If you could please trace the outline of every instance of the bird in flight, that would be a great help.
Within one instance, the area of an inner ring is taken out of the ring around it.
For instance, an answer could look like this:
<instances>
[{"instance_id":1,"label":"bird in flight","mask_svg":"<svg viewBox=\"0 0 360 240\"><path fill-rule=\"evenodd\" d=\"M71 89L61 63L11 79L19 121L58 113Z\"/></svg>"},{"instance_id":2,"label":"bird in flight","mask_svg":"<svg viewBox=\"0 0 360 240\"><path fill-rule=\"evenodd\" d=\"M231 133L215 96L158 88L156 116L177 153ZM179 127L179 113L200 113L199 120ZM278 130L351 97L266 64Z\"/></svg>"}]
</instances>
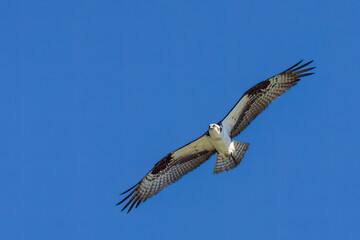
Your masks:
<instances>
[{"instance_id":1,"label":"bird in flight","mask_svg":"<svg viewBox=\"0 0 360 240\"><path fill-rule=\"evenodd\" d=\"M288 69L268 79L257 84L245 92L237 103L225 117L225 118L216 124L210 124L207 132L197 139L178 149L169 153L158 162L154 166L145 177L134 186L123 193L128 195L121 201L117 205L121 204L128 200L122 211L129 207L127 213L134 207L137 208L140 204L158 193L167 186L179 180L185 175L198 167L206 161L213 155L217 153L216 161L213 173L217 174L225 171L229 171L239 165L249 147L249 143L238 142L231 140L241 132L272 102L296 84L303 77L313 74L310 70L316 67L304 68L314 61L311 61L301 65L301 61Z\"/></svg>"}]
</instances>

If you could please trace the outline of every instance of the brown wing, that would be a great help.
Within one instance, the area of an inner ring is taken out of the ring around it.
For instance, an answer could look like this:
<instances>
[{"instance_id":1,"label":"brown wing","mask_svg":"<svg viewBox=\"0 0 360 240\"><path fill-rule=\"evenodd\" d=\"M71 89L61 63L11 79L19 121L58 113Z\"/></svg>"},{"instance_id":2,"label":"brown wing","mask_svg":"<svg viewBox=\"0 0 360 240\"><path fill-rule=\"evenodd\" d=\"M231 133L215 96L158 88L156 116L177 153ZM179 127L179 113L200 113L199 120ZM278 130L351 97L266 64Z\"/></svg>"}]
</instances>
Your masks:
<instances>
[{"instance_id":1,"label":"brown wing","mask_svg":"<svg viewBox=\"0 0 360 240\"><path fill-rule=\"evenodd\" d=\"M167 155L157 163L156 163L154 167L141 181L131 188L123 193L124 194L131 191L122 201L117 204L118 205L124 202L129 198L130 198L122 210L123 211L129 206L128 213L134 206L137 207L143 202L160 192L164 188L180 179L185 175L193 170L209 159L216 151L212 145L208 140L208 136L204 135L203 136L179 149Z\"/></svg>"},{"instance_id":2,"label":"brown wing","mask_svg":"<svg viewBox=\"0 0 360 240\"><path fill-rule=\"evenodd\" d=\"M264 109L268 107L270 103L283 94L293 86L296 85L300 78L313 74L308 72L316 67L302 69L314 61L311 61L305 64L298 66L302 61L300 61L292 67L273 77L259 83L247 91L228 114L220 123L227 129L230 136L232 139L236 136L248 126Z\"/></svg>"}]
</instances>

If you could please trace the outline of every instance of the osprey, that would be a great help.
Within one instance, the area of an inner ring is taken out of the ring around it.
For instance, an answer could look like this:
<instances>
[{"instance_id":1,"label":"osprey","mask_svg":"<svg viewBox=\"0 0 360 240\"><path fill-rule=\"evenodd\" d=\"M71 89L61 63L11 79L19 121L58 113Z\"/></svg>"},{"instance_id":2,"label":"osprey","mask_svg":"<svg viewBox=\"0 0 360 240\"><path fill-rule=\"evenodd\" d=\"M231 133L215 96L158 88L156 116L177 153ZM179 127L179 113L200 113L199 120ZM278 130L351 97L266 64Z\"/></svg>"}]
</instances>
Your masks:
<instances>
[{"instance_id":1,"label":"osprey","mask_svg":"<svg viewBox=\"0 0 360 240\"><path fill-rule=\"evenodd\" d=\"M198 167L210 158L213 154L217 153L215 167L213 173L215 174L230 170L239 165L249 147L249 143L244 143L231 140L245 129L270 103L283 94L293 86L303 77L313 74L309 71L316 67L303 69L314 61L301 65L301 61L293 66L277 75L259 83L246 91L240 99L223 120L216 124L210 124L207 132L197 139L178 149L168 154L158 162L143 179L134 186L122 194L130 192L118 205L130 198L122 210L122 211L129 206L128 213L133 207L137 208L140 204L158 193L164 188L180 179L185 175Z\"/></svg>"}]
</instances>

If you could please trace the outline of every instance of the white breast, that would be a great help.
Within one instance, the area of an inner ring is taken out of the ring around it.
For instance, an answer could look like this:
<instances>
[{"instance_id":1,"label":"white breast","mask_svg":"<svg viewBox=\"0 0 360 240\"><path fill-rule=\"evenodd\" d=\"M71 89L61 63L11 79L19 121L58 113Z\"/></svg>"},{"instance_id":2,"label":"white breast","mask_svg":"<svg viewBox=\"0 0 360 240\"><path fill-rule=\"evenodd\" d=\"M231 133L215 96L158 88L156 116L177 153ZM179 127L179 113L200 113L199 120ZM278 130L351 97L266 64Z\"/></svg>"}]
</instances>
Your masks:
<instances>
[{"instance_id":1,"label":"white breast","mask_svg":"<svg viewBox=\"0 0 360 240\"><path fill-rule=\"evenodd\" d=\"M210 141L213 145L219 154L223 156L227 156L232 152L233 144L230 143L232 142L227 130L223 128L221 132L220 133L214 128L209 130L210 140Z\"/></svg>"}]
</instances>

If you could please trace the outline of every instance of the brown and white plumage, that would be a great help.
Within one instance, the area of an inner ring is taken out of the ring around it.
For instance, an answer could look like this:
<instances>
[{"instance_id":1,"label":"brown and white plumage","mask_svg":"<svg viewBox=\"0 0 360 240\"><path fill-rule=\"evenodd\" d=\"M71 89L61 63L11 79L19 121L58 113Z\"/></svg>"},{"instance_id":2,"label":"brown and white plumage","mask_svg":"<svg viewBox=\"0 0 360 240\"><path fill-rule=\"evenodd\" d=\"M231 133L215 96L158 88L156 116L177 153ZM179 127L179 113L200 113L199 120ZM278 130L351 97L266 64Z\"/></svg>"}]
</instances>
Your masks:
<instances>
[{"instance_id":1,"label":"brown and white plumage","mask_svg":"<svg viewBox=\"0 0 360 240\"><path fill-rule=\"evenodd\" d=\"M116 205L119 205L131 196L132 196L122 210L123 210L130 205L128 212L135 206L137 207L142 202L155 195L164 188L180 179L185 175L198 167L216 153L215 148L206 140L207 136L204 135L199 138L179 149L167 155L157 163L155 165L151 171L137 184L132 188L121 194L124 194L132 190L127 197Z\"/></svg>"},{"instance_id":2,"label":"brown and white plumage","mask_svg":"<svg viewBox=\"0 0 360 240\"><path fill-rule=\"evenodd\" d=\"M270 103L283 94L293 86L303 77L313 74L307 71L314 69L314 67L303 69L309 65L312 61L302 65L301 61L290 68L273 77L261 82L248 90L244 94L224 119L217 124L211 124L208 131L199 138L179 149L170 153L160 160L140 182L122 194L129 193L118 205L128 200L122 211L129 207L128 212L134 207L138 207L140 203L144 202L161 191L165 187L177 181L209 159L213 154L218 153L216 165L214 171L216 173L227 171L234 168L240 163L246 152L249 144L245 143L239 143L232 140L252 122Z\"/></svg>"},{"instance_id":3,"label":"brown and white plumage","mask_svg":"<svg viewBox=\"0 0 360 240\"><path fill-rule=\"evenodd\" d=\"M296 85L300 78L314 74L308 72L316 67L302 69L312 63L313 61L300 65L301 61L277 75L257 84L244 93L244 94L238 102L220 123L228 129L230 137L234 138L242 131L264 110L268 107L270 103L283 94L293 86Z\"/></svg>"}]
</instances>

